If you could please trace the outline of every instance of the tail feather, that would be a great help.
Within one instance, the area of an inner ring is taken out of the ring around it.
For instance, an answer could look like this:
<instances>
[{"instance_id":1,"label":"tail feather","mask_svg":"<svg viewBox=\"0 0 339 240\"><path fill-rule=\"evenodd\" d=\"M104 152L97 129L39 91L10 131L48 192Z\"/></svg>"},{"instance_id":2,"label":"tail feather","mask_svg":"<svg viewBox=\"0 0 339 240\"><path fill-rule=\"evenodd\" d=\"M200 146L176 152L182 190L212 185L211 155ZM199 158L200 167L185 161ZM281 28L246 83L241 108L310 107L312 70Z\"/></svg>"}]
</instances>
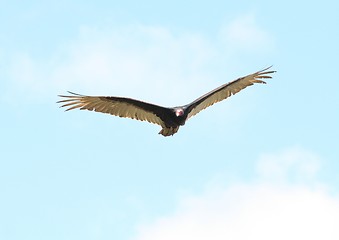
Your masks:
<instances>
[{"instance_id":1,"label":"tail feather","mask_svg":"<svg viewBox=\"0 0 339 240\"><path fill-rule=\"evenodd\" d=\"M178 131L179 127L179 126L175 127L171 127L167 128L167 127L162 128L162 130L158 133L161 134L164 136L171 136L173 135Z\"/></svg>"}]
</instances>

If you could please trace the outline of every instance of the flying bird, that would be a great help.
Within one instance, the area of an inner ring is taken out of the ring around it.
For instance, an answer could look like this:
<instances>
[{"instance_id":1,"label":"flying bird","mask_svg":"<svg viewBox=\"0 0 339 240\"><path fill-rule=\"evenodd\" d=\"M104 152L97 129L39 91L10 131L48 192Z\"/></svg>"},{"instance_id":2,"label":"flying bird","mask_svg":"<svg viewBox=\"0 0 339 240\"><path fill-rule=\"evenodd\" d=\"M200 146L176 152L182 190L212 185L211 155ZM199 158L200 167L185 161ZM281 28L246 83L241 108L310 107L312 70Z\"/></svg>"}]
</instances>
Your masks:
<instances>
[{"instance_id":1,"label":"flying bird","mask_svg":"<svg viewBox=\"0 0 339 240\"><path fill-rule=\"evenodd\" d=\"M79 108L80 109L105 113L121 117L134 119L142 121L147 121L154 124L160 125L163 129L158 133L164 136L169 136L173 135L178 131L179 127L184 125L187 120L204 109L237 93L243 89L256 83L266 84L266 82L261 79L266 79L273 78L269 75L275 72L269 67L265 69L227 83L209 92L190 103L185 105L169 108L129 98L109 96L87 96L69 92L72 95L60 95L58 96L64 99L57 102L63 104L59 107L67 107L66 111Z\"/></svg>"}]
</instances>

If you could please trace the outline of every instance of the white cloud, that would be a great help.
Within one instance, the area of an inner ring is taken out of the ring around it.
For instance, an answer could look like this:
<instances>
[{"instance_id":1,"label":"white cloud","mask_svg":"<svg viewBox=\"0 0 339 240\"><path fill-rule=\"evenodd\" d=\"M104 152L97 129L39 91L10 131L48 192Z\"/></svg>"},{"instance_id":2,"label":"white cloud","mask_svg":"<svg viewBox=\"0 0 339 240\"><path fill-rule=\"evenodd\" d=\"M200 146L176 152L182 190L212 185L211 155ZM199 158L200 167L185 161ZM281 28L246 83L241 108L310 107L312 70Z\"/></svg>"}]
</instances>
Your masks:
<instances>
[{"instance_id":1,"label":"white cloud","mask_svg":"<svg viewBox=\"0 0 339 240\"><path fill-rule=\"evenodd\" d=\"M195 240L206 239L217 240L221 239L238 240L258 239L263 240L269 240L273 239L282 240L288 239L293 240L305 239L316 240L320 239L329 240L339 239L339 199L327 193L323 188L302 184L272 183L266 175L266 181L260 181L254 184L235 184L226 188L210 188L200 196L182 198L174 214L160 218L152 223L139 226L138 233L134 240L156 240L160 239ZM270 161L277 161L274 171L281 166L283 172L289 171L289 165L282 164L281 161L293 162L296 170L295 174L308 175L308 171L304 171L304 161L318 159L310 153L301 149L299 153L297 149L289 149L284 152L271 156ZM262 161L268 161L268 155L266 155Z\"/></svg>"},{"instance_id":2,"label":"white cloud","mask_svg":"<svg viewBox=\"0 0 339 240\"><path fill-rule=\"evenodd\" d=\"M274 41L272 36L266 31L257 24L256 18L254 14L248 14L240 16L224 26L221 30L220 33L221 38L224 42L228 49L235 51L252 51L257 52L268 51L272 49L274 45Z\"/></svg>"},{"instance_id":3,"label":"white cloud","mask_svg":"<svg viewBox=\"0 0 339 240\"><path fill-rule=\"evenodd\" d=\"M263 154L260 158L257 167L258 172L261 177L267 179L281 182L287 180L285 179L290 179L294 181L305 181L313 179L320 167L320 158L315 154L305 150L297 147L293 147L282 152L278 154Z\"/></svg>"},{"instance_id":4,"label":"white cloud","mask_svg":"<svg viewBox=\"0 0 339 240\"><path fill-rule=\"evenodd\" d=\"M214 55L213 50L202 36L191 34L186 34L175 36L165 28L140 26L130 26L123 29L114 29L110 31L100 31L94 28L82 27L79 38L71 43L61 47L48 61L38 61L26 54L13 57L11 76L18 86L35 92L40 88L49 91L57 89L59 91L74 90L85 91L86 94L107 94L114 93L120 95L132 94L138 97L147 97L160 99L164 97L164 92L173 99L177 96L184 96L187 91L187 87L193 89L197 86L201 86L203 82L207 82L212 79L205 70L205 63Z\"/></svg>"},{"instance_id":5,"label":"white cloud","mask_svg":"<svg viewBox=\"0 0 339 240\"><path fill-rule=\"evenodd\" d=\"M62 93L67 90L78 91L85 94L104 94L127 95L146 100L157 100L161 104L180 104L185 101L189 101L217 85L214 80L223 83L220 79L229 68L226 61L228 55L217 47L217 40L193 33L175 33L163 27L134 25L119 28L105 29L98 29L86 26L80 28L78 37L70 42L61 44L51 55L38 59L33 54L23 53L12 56L9 76L12 80L13 91L28 94L52 95L51 93ZM245 22L238 31L250 31L250 36L258 34L252 25ZM226 32L226 38L235 38L237 25L236 23L230 26L230 31ZM257 37L257 43L267 40ZM173 98L179 100L173 103ZM261 31L262 35L268 35Z\"/></svg>"}]
</instances>

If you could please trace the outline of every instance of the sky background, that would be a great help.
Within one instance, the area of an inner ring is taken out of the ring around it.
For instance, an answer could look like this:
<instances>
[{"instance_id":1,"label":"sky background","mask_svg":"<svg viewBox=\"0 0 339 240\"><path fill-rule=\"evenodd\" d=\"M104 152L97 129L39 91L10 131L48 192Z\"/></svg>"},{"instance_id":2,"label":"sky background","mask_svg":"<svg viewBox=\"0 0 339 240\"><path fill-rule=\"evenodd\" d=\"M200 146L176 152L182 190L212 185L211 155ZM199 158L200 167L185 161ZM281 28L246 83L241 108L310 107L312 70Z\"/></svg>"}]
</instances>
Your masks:
<instances>
[{"instance_id":1,"label":"sky background","mask_svg":"<svg viewBox=\"0 0 339 240\"><path fill-rule=\"evenodd\" d=\"M0 171L0 239L13 240L48 239L115 240L220 239L240 240L251 239L339 239L339 79L337 74L339 49L339 5L338 1L206 1L103 1L16 1L0 0L0 102L1 106ZM56 103L58 95L71 91L88 95L126 96L166 106L175 106L185 104L220 85L271 65L277 71L267 85L255 85L226 100L207 109L191 119L172 137L158 136L159 126L87 111L64 112Z\"/></svg>"}]
</instances>

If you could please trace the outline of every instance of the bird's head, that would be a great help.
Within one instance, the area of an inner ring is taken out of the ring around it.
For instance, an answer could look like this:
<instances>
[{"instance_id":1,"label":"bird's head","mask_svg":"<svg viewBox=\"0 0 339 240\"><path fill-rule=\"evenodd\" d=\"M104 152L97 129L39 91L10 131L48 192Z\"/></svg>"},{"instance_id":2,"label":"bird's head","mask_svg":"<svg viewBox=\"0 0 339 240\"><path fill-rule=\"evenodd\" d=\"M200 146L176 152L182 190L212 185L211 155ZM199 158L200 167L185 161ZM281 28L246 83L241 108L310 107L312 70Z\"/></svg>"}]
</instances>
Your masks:
<instances>
[{"instance_id":1,"label":"bird's head","mask_svg":"<svg viewBox=\"0 0 339 240\"><path fill-rule=\"evenodd\" d=\"M184 109L182 108L175 108L175 114L178 118L179 117L184 115Z\"/></svg>"}]
</instances>

